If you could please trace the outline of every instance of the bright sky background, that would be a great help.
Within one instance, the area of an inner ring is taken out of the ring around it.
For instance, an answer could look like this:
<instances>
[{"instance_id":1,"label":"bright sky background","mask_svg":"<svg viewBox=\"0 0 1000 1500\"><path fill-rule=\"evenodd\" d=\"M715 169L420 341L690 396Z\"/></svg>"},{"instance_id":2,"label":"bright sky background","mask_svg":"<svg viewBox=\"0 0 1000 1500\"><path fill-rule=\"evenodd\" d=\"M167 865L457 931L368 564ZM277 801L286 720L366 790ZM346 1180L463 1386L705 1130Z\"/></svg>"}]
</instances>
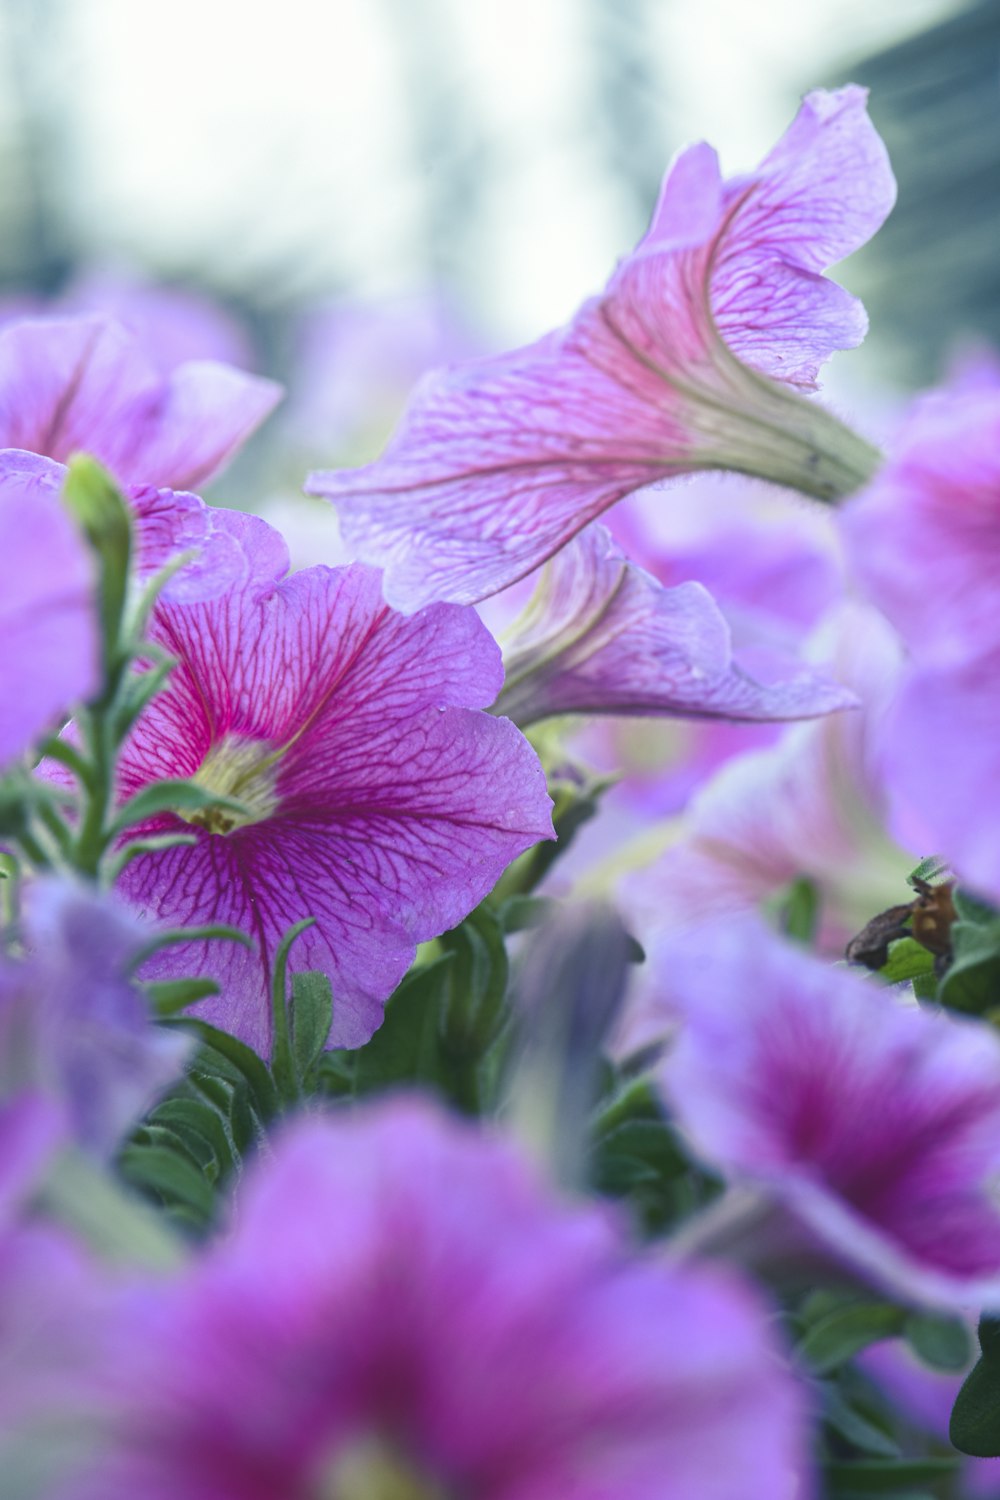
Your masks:
<instances>
[{"instance_id":1,"label":"bright sky background","mask_svg":"<svg viewBox=\"0 0 1000 1500\"><path fill-rule=\"evenodd\" d=\"M200 269L211 280L289 299L332 291L375 296L414 288L425 276L426 200L454 179L466 182L471 211L459 214L449 268L479 317L505 339L530 337L566 317L584 295L598 288L640 227L601 151L592 75L596 0L170 0L48 0L38 6L36 66L61 113L53 134L77 228L97 253L134 257L170 274ZM752 166L791 118L798 94L818 81L847 81L850 58L892 41L952 9L947 0L625 0L605 0L645 60L643 149L659 170L683 140L710 137L730 170Z\"/></svg>"}]
</instances>

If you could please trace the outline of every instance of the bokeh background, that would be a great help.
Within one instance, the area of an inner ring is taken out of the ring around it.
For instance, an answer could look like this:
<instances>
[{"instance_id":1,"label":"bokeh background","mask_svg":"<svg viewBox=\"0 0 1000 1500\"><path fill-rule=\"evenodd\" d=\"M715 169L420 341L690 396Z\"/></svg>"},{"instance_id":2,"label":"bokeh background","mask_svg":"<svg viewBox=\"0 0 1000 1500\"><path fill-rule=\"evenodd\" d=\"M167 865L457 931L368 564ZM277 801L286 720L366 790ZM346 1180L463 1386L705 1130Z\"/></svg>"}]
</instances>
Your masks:
<instances>
[{"instance_id":1,"label":"bokeh background","mask_svg":"<svg viewBox=\"0 0 1000 1500\"><path fill-rule=\"evenodd\" d=\"M933 380L960 342L1000 335L1000 0L573 0L175 0L167 7L136 0L2 0L0 17L0 288L10 308L59 297L70 304L126 296L130 281L159 283L208 295L234 317L230 353L290 384L286 421L307 461L327 463L373 457L405 389L424 364L526 340L567 318L643 230L666 162L679 144L704 136L719 147L727 171L750 167L780 134L807 88L854 79L872 86L872 114L890 144L900 184L900 206L877 242L844 276L869 302L874 334L851 372L904 387ZM165 316L183 322L182 303Z\"/></svg>"}]
</instances>

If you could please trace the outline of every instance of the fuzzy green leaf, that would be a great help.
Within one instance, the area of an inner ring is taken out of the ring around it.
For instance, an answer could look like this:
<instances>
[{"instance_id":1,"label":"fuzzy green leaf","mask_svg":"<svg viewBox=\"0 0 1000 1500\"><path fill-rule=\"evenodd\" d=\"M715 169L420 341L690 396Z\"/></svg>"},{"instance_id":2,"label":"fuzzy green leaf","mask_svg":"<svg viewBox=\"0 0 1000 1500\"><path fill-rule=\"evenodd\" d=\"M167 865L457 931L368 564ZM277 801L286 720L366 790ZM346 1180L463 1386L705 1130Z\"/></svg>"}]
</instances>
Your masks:
<instances>
[{"instance_id":1,"label":"fuzzy green leaf","mask_svg":"<svg viewBox=\"0 0 1000 1500\"><path fill-rule=\"evenodd\" d=\"M885 1303L852 1303L837 1308L813 1324L797 1346L796 1353L799 1359L817 1374L829 1373L871 1344L896 1335L902 1331L907 1315L904 1309Z\"/></svg>"},{"instance_id":2,"label":"fuzzy green leaf","mask_svg":"<svg viewBox=\"0 0 1000 1500\"><path fill-rule=\"evenodd\" d=\"M300 1082L304 1085L308 1084L329 1039L333 1015L333 1000L331 982L327 975L315 970L293 975L290 1017L292 1055Z\"/></svg>"}]
</instances>

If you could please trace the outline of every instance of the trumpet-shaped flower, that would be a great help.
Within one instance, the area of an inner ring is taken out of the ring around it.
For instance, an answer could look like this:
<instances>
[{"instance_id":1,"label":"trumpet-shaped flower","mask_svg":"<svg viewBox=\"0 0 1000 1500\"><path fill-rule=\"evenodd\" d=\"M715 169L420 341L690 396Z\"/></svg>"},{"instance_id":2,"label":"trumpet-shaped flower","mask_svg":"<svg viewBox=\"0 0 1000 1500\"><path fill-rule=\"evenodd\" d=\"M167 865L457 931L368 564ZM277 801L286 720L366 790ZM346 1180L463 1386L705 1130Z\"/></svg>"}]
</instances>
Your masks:
<instances>
[{"instance_id":1,"label":"trumpet-shaped flower","mask_svg":"<svg viewBox=\"0 0 1000 1500\"><path fill-rule=\"evenodd\" d=\"M887 790L890 822L895 834L917 850L934 851L945 857L963 881L1000 902L1000 643L991 652L960 664L919 667L907 675L888 717L881 747L881 771Z\"/></svg>"},{"instance_id":2,"label":"trumpet-shaped flower","mask_svg":"<svg viewBox=\"0 0 1000 1500\"><path fill-rule=\"evenodd\" d=\"M966 378L918 403L883 471L841 518L851 561L876 603L899 628L914 659L886 724L881 754L892 829L912 846L944 854L962 878L1000 899L1000 627L996 583L1000 552L1000 376L984 365L973 382Z\"/></svg>"},{"instance_id":3,"label":"trumpet-shaped flower","mask_svg":"<svg viewBox=\"0 0 1000 1500\"><path fill-rule=\"evenodd\" d=\"M49 729L59 728L59 718L96 688L98 679L95 565L83 535L59 500L59 482L54 483L45 463L31 455L17 455L28 462L11 464L9 455L0 454L0 626L3 642L0 665L0 773Z\"/></svg>"},{"instance_id":4,"label":"trumpet-shaped flower","mask_svg":"<svg viewBox=\"0 0 1000 1500\"><path fill-rule=\"evenodd\" d=\"M208 506L197 494L133 484L125 490L133 521L133 578L140 586L184 552L192 555L165 584L164 596L172 600L188 602L212 597L252 576L268 530L252 516ZM33 543L35 564L44 555L51 589L60 573L71 588L74 574L60 553L53 554L48 543L50 516L62 507L58 498L69 473L63 465L27 450L0 450L0 501L12 518L20 512L22 527L42 527ZM94 624L77 625L74 640L66 640L63 648L70 666L93 635ZM59 624L55 593L51 605L30 622L36 632ZM84 573L88 580L94 569L81 536L79 545L86 558ZM94 613L93 588L89 583L83 595L90 615ZM18 583L30 576L27 566L18 569ZM30 519L33 508L40 513L37 522ZM86 696L78 691L69 702ZM16 598L18 590L13 586L9 592Z\"/></svg>"},{"instance_id":5,"label":"trumpet-shaped flower","mask_svg":"<svg viewBox=\"0 0 1000 1500\"><path fill-rule=\"evenodd\" d=\"M106 1461L73 1492L74 1500L259 1500L263 1496L454 1496L475 1500L643 1500L663 1495L722 1500L802 1496L802 1395L779 1359L755 1296L732 1279L633 1256L602 1210L556 1202L509 1145L405 1100L378 1112L297 1126L245 1182L234 1231L173 1285L150 1288L129 1312L111 1378L121 1393L121 1412Z\"/></svg>"},{"instance_id":6,"label":"trumpet-shaped flower","mask_svg":"<svg viewBox=\"0 0 1000 1500\"><path fill-rule=\"evenodd\" d=\"M839 517L852 564L874 600L900 632L914 656L926 666L959 665L1000 646L1000 616L997 609L996 581L1000 560L1000 374L984 369L974 389L964 382L918 401L889 457L871 485L851 501Z\"/></svg>"},{"instance_id":7,"label":"trumpet-shaped flower","mask_svg":"<svg viewBox=\"0 0 1000 1500\"><path fill-rule=\"evenodd\" d=\"M870 447L800 393L814 389L818 367L834 350L859 344L867 327L857 300L820 273L868 240L893 205L894 185L883 146L867 118L862 88L809 94L788 132L753 174L723 182L715 153L704 143L681 152L667 173L650 229L635 251L621 262L602 296L585 303L569 327L514 353L444 369L423 380L382 459L364 469L312 475L309 490L335 502L344 536L362 559L386 567L386 599L408 611L440 597L467 603L484 598L531 571L616 500L658 478L715 467L756 474L827 499L849 493L869 477L875 457Z\"/></svg>"},{"instance_id":8,"label":"trumpet-shaped flower","mask_svg":"<svg viewBox=\"0 0 1000 1500\"><path fill-rule=\"evenodd\" d=\"M25 449L64 462L78 451L88 452L108 468L121 483L166 486L180 490L200 485L215 474L275 406L282 392L275 383L211 360L188 361L164 373L142 350L137 339L115 320L98 316L28 320L0 329L0 447Z\"/></svg>"},{"instance_id":9,"label":"trumpet-shaped flower","mask_svg":"<svg viewBox=\"0 0 1000 1500\"><path fill-rule=\"evenodd\" d=\"M708 591L696 582L665 589L652 575L630 563L602 526L590 526L546 565L531 601L504 641L505 684L495 708L523 726L558 713L653 714L738 720L782 720L812 717L857 704L853 693L807 671L770 686L757 683L733 663L728 625Z\"/></svg>"},{"instance_id":10,"label":"trumpet-shaped flower","mask_svg":"<svg viewBox=\"0 0 1000 1500\"><path fill-rule=\"evenodd\" d=\"M531 844L551 836L550 805L538 759L511 722L477 711L493 701L503 679L499 650L473 611L438 605L409 620L384 607L378 573L357 565L344 569L311 568L279 581L288 564L278 536L258 522L273 546L254 579L211 603L157 606L150 633L178 662L167 686L145 713L121 757L121 795L127 797L160 777L192 777L208 791L237 800L242 811L213 808L180 816L161 814L148 829L193 832L196 844L141 855L125 870L120 887L134 907L173 926L225 921L254 937L259 949L252 954L230 944L180 945L150 961L150 977L206 973L222 984L222 995L199 1006L199 1013L265 1051L269 1045L269 969L276 946L290 925L312 915L317 923L296 941L292 967L329 973L335 998L334 1043L354 1046L366 1040L380 1022L382 1004L411 962L417 944L455 925L487 894L506 865Z\"/></svg>"},{"instance_id":11,"label":"trumpet-shaped flower","mask_svg":"<svg viewBox=\"0 0 1000 1500\"><path fill-rule=\"evenodd\" d=\"M731 758L694 798L681 837L670 846L655 868L631 879L630 889L640 910L639 930L644 941L655 941L657 934L754 908L780 895L801 876L814 884L820 900L820 940L825 950L837 953L874 913L905 897L905 877L920 856L895 846L885 832L886 798L878 754L882 726L900 676L902 654L893 632L872 608L847 603L834 611L812 641L818 655L858 694L861 709L789 729L778 744Z\"/></svg>"},{"instance_id":12,"label":"trumpet-shaped flower","mask_svg":"<svg viewBox=\"0 0 1000 1500\"><path fill-rule=\"evenodd\" d=\"M783 1253L819 1254L839 1261L889 1292L918 1302L959 1307L993 1306L1000 1297L1000 1210L994 1186L1000 1165L1000 1042L986 1024L923 1010L870 980L831 966L781 939L753 919L734 920L672 941L664 954L667 1006L683 1018L679 1039L664 1067L664 1088L699 1150L739 1182L755 1185L783 1209L791 1225L781 1237Z\"/></svg>"}]
</instances>

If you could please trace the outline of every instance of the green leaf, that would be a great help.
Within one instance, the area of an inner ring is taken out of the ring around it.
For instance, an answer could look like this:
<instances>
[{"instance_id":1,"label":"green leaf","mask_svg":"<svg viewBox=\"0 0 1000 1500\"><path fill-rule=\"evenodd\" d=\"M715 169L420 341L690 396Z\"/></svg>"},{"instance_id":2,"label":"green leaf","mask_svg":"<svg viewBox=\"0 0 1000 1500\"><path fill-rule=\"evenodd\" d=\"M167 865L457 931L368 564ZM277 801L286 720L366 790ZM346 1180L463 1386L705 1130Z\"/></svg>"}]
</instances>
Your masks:
<instances>
[{"instance_id":1,"label":"green leaf","mask_svg":"<svg viewBox=\"0 0 1000 1500\"><path fill-rule=\"evenodd\" d=\"M188 779L165 779L146 786L123 804L109 830L109 838L115 838L130 827L162 813L174 813L200 810L211 807L218 807L244 814L247 810L244 805L234 799L222 796Z\"/></svg>"},{"instance_id":2,"label":"green leaf","mask_svg":"<svg viewBox=\"0 0 1000 1500\"><path fill-rule=\"evenodd\" d=\"M479 1060L496 1039L507 1017L506 1004L509 970L502 926L494 914L484 905L476 909L456 928L442 935L440 941L445 952L453 955L454 961L444 978L440 1022L443 1051L458 1065Z\"/></svg>"},{"instance_id":3,"label":"green leaf","mask_svg":"<svg viewBox=\"0 0 1000 1500\"><path fill-rule=\"evenodd\" d=\"M530 895L513 895L504 900L498 910L499 919L505 933L509 934L537 927L546 921L552 914L558 903L553 898Z\"/></svg>"},{"instance_id":4,"label":"green leaf","mask_svg":"<svg viewBox=\"0 0 1000 1500\"><path fill-rule=\"evenodd\" d=\"M369 1042L353 1054L356 1092L361 1095L406 1083L425 1083L447 1091L447 1066L441 1052L439 1028L439 1007L443 988L455 956L450 953L441 958L410 972L387 1002L384 1020Z\"/></svg>"},{"instance_id":5,"label":"green leaf","mask_svg":"<svg viewBox=\"0 0 1000 1500\"><path fill-rule=\"evenodd\" d=\"M934 956L912 937L904 937L891 942L888 947L888 961L878 972L881 978L890 983L908 982L927 975L934 976Z\"/></svg>"},{"instance_id":6,"label":"green leaf","mask_svg":"<svg viewBox=\"0 0 1000 1500\"><path fill-rule=\"evenodd\" d=\"M784 896L780 918L780 926L789 938L806 946L812 946L815 940L819 917L820 897L816 884L807 877L801 876L794 880Z\"/></svg>"},{"instance_id":7,"label":"green leaf","mask_svg":"<svg viewBox=\"0 0 1000 1500\"><path fill-rule=\"evenodd\" d=\"M161 1145L146 1145L129 1143L122 1152L119 1161L122 1172L131 1184L158 1195L168 1203L176 1202L189 1206L202 1221L207 1221L213 1213L215 1200L212 1187L204 1175L187 1156Z\"/></svg>"},{"instance_id":8,"label":"green leaf","mask_svg":"<svg viewBox=\"0 0 1000 1500\"><path fill-rule=\"evenodd\" d=\"M952 1443L958 1450L971 1456L992 1458L1000 1456L1000 1319L985 1313L980 1320L978 1334L982 1355L967 1377L958 1394L952 1411L949 1434Z\"/></svg>"},{"instance_id":9,"label":"green leaf","mask_svg":"<svg viewBox=\"0 0 1000 1500\"><path fill-rule=\"evenodd\" d=\"M163 1022L165 1026L190 1032L220 1056L238 1080L244 1082L249 1092L251 1102L262 1121L271 1121L280 1111L280 1099L273 1079L267 1066L253 1050L233 1036L197 1018L185 1017ZM205 1060L200 1056L196 1061L195 1067L203 1066Z\"/></svg>"},{"instance_id":10,"label":"green leaf","mask_svg":"<svg viewBox=\"0 0 1000 1500\"><path fill-rule=\"evenodd\" d=\"M113 707L111 722L112 733L119 742L124 740L138 717L163 688L177 662L177 657L170 656L153 643L146 641L137 650L143 661L152 660L153 665L127 674L123 679Z\"/></svg>"},{"instance_id":11,"label":"green leaf","mask_svg":"<svg viewBox=\"0 0 1000 1500\"><path fill-rule=\"evenodd\" d=\"M673 1132L665 1121L634 1119L625 1122L603 1137L596 1146L592 1157L591 1178L597 1190L617 1196L627 1193L640 1183L666 1180L682 1174L689 1164L685 1154L680 1150Z\"/></svg>"},{"instance_id":12,"label":"green leaf","mask_svg":"<svg viewBox=\"0 0 1000 1500\"><path fill-rule=\"evenodd\" d=\"M554 841L540 842L524 853L504 872L494 894L496 898L505 901L514 895L532 893L558 858L566 852L582 827L597 814L603 794L619 780L617 776L588 775L584 772L572 780L562 780L557 772L549 778L549 792L553 800L553 824L556 837Z\"/></svg>"},{"instance_id":13,"label":"green leaf","mask_svg":"<svg viewBox=\"0 0 1000 1500\"><path fill-rule=\"evenodd\" d=\"M323 1094L335 1098L340 1098L353 1095L355 1091L355 1068L354 1063L355 1053L344 1050L333 1050L322 1053L317 1062L315 1080L315 1088Z\"/></svg>"},{"instance_id":14,"label":"green leaf","mask_svg":"<svg viewBox=\"0 0 1000 1500\"><path fill-rule=\"evenodd\" d=\"M988 1357L1000 1356L1000 1317L994 1314L983 1312L980 1317L977 1329L977 1335L982 1353Z\"/></svg>"},{"instance_id":15,"label":"green leaf","mask_svg":"<svg viewBox=\"0 0 1000 1500\"><path fill-rule=\"evenodd\" d=\"M853 1303L838 1308L813 1324L797 1346L796 1355L816 1374L830 1373L870 1344L898 1335L902 1330L908 1315L904 1309L885 1303Z\"/></svg>"},{"instance_id":16,"label":"green leaf","mask_svg":"<svg viewBox=\"0 0 1000 1500\"><path fill-rule=\"evenodd\" d=\"M897 1458L900 1453L899 1444L885 1431L848 1401L836 1385L824 1382L824 1420L838 1435L863 1453L882 1458Z\"/></svg>"},{"instance_id":17,"label":"green leaf","mask_svg":"<svg viewBox=\"0 0 1000 1500\"><path fill-rule=\"evenodd\" d=\"M854 1462L836 1462L825 1465L826 1478L837 1491L849 1493L878 1494L891 1492L913 1484L935 1483L954 1472L960 1462L959 1458L930 1458L914 1459L902 1458L898 1459L867 1459Z\"/></svg>"},{"instance_id":18,"label":"green leaf","mask_svg":"<svg viewBox=\"0 0 1000 1500\"><path fill-rule=\"evenodd\" d=\"M927 1365L938 1370L960 1372L968 1367L973 1353L971 1336L966 1325L960 1318L924 1312L910 1314L906 1321L903 1332L912 1349Z\"/></svg>"},{"instance_id":19,"label":"green leaf","mask_svg":"<svg viewBox=\"0 0 1000 1500\"><path fill-rule=\"evenodd\" d=\"M200 1000L220 993L220 986L216 981L206 978L193 978L184 980L148 982L143 987L157 1015L164 1017L171 1016Z\"/></svg>"},{"instance_id":20,"label":"green leaf","mask_svg":"<svg viewBox=\"0 0 1000 1500\"><path fill-rule=\"evenodd\" d=\"M272 1041L271 1074L282 1101L288 1105L297 1102L301 1095L300 1082L293 1055L287 994L287 968L290 951L297 938L305 931L315 925L315 918L310 916L303 919L289 928L282 938L275 954L271 981Z\"/></svg>"},{"instance_id":21,"label":"green leaf","mask_svg":"<svg viewBox=\"0 0 1000 1500\"><path fill-rule=\"evenodd\" d=\"M83 531L98 559L99 575L100 620L106 673L119 654L122 620L127 594L132 542L131 510L111 476L89 455L79 454L70 458L62 494L65 505Z\"/></svg>"},{"instance_id":22,"label":"green leaf","mask_svg":"<svg viewBox=\"0 0 1000 1500\"><path fill-rule=\"evenodd\" d=\"M952 898L959 919L978 925L988 925L1000 916L1000 912L993 906L981 898L960 887L955 887Z\"/></svg>"},{"instance_id":23,"label":"green leaf","mask_svg":"<svg viewBox=\"0 0 1000 1500\"><path fill-rule=\"evenodd\" d=\"M327 975L315 970L293 975L290 1022L292 1055L299 1080L304 1086L309 1081L329 1039L333 1013L333 1000L331 982Z\"/></svg>"},{"instance_id":24,"label":"green leaf","mask_svg":"<svg viewBox=\"0 0 1000 1500\"><path fill-rule=\"evenodd\" d=\"M209 1148L221 1175L230 1171L235 1164L232 1145L223 1119L215 1108L198 1100L172 1097L155 1108L148 1118L152 1123L169 1127L185 1144L190 1137L195 1137Z\"/></svg>"},{"instance_id":25,"label":"green leaf","mask_svg":"<svg viewBox=\"0 0 1000 1500\"><path fill-rule=\"evenodd\" d=\"M915 976L912 981L913 992L916 999L926 1003L936 1002L937 998L938 982L936 974L932 972L928 974Z\"/></svg>"},{"instance_id":26,"label":"green leaf","mask_svg":"<svg viewBox=\"0 0 1000 1500\"><path fill-rule=\"evenodd\" d=\"M990 912L983 921L970 920L963 916L953 924L951 931L953 961L939 984L938 997L943 1005L962 1012L980 1015L1000 1004L1000 915ZM965 911L971 909L967 900L960 904Z\"/></svg>"},{"instance_id":27,"label":"green leaf","mask_svg":"<svg viewBox=\"0 0 1000 1500\"><path fill-rule=\"evenodd\" d=\"M593 1134L596 1142L609 1135L623 1124L633 1119L659 1121L665 1117L655 1089L647 1077L640 1077L630 1082L607 1102L603 1106L594 1123Z\"/></svg>"}]
</instances>

